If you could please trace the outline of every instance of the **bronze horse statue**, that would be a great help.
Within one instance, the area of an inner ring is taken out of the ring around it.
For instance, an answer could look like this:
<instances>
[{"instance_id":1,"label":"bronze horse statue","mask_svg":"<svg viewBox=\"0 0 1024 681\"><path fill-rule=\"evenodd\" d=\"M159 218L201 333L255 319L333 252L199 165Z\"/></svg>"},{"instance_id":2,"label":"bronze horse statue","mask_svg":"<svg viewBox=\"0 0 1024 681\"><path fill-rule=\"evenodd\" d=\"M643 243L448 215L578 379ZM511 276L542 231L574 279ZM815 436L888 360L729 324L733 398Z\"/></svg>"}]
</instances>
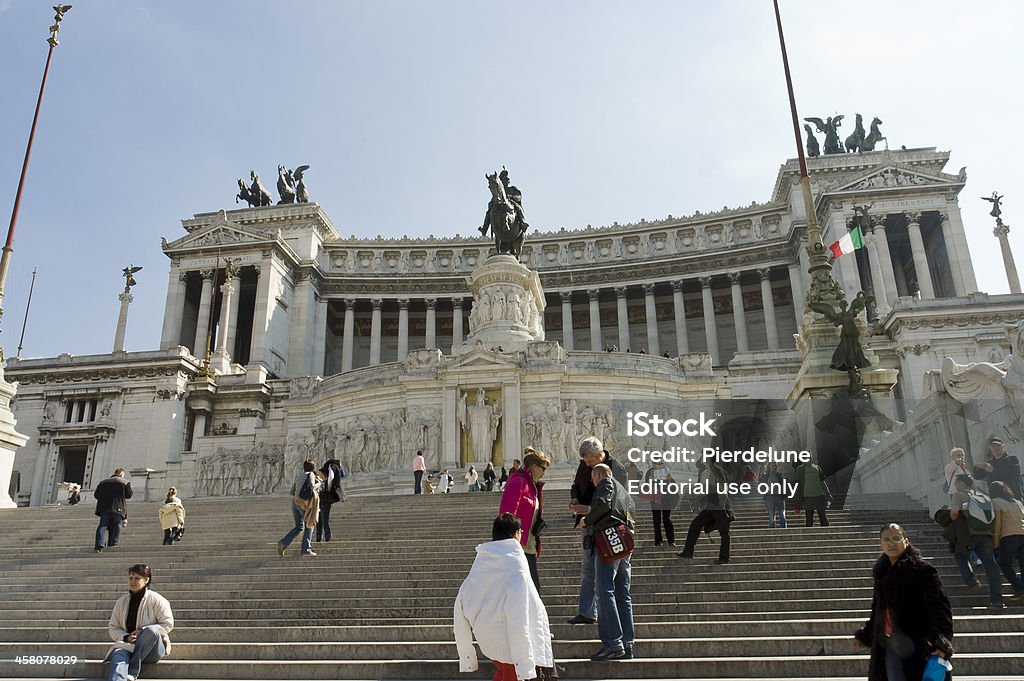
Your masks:
<instances>
[{"instance_id":1,"label":"bronze horse statue","mask_svg":"<svg viewBox=\"0 0 1024 681\"><path fill-rule=\"evenodd\" d=\"M863 119L861 114L855 114L856 121L854 130L852 134L845 139L845 148L847 152L852 153L862 151L865 137L865 130L863 124Z\"/></svg>"},{"instance_id":2,"label":"bronze horse statue","mask_svg":"<svg viewBox=\"0 0 1024 681\"><path fill-rule=\"evenodd\" d=\"M520 228L522 221L518 210L513 202L508 199L503 182L499 181L497 173L484 175L487 179L492 198L488 205L487 218L487 223L494 238L495 247L498 254L510 254L519 259L525 239L525 229Z\"/></svg>"},{"instance_id":3,"label":"bronze horse statue","mask_svg":"<svg viewBox=\"0 0 1024 681\"><path fill-rule=\"evenodd\" d=\"M864 151L871 151L875 150L875 146L879 141L887 139L880 133L879 126L884 122L875 116L870 126L870 130L868 134L864 139L861 149Z\"/></svg>"}]
</instances>

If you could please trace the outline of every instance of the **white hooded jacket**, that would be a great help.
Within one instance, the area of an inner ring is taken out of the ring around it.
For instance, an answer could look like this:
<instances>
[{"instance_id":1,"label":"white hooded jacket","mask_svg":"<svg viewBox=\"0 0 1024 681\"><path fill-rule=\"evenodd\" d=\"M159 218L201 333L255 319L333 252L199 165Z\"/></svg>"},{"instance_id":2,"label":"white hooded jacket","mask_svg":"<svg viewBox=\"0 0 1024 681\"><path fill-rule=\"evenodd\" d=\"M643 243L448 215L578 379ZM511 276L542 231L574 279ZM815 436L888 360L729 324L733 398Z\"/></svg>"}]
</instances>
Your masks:
<instances>
[{"instance_id":1,"label":"white hooded jacket","mask_svg":"<svg viewBox=\"0 0 1024 681\"><path fill-rule=\"evenodd\" d=\"M468 576L460 588L454 607L454 632L460 659L460 672L470 672L478 670L478 659L473 644L474 635L482 653L491 660L514 664L518 679L533 679L536 675L536 666L553 667L553 658L548 617L543 603L531 579L524 552L518 540L511 538L478 545L476 558Z\"/></svg>"}]
</instances>

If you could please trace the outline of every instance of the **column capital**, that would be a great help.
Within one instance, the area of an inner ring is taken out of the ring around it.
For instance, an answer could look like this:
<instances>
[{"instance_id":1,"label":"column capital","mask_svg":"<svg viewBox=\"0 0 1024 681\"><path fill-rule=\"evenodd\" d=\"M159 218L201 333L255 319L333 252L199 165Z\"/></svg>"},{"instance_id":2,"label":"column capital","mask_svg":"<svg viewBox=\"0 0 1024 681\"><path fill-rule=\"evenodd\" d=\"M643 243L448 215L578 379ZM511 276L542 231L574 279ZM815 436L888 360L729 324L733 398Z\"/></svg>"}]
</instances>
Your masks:
<instances>
[{"instance_id":1,"label":"column capital","mask_svg":"<svg viewBox=\"0 0 1024 681\"><path fill-rule=\"evenodd\" d=\"M627 290L628 290L626 286L618 286L613 288L617 298L625 298L627 294Z\"/></svg>"},{"instance_id":2,"label":"column capital","mask_svg":"<svg viewBox=\"0 0 1024 681\"><path fill-rule=\"evenodd\" d=\"M400 310L407 310L410 302L409 298L399 298L397 301Z\"/></svg>"},{"instance_id":3,"label":"column capital","mask_svg":"<svg viewBox=\"0 0 1024 681\"><path fill-rule=\"evenodd\" d=\"M354 310L357 300L354 298L343 298L343 302L346 310Z\"/></svg>"},{"instance_id":4,"label":"column capital","mask_svg":"<svg viewBox=\"0 0 1024 681\"><path fill-rule=\"evenodd\" d=\"M560 291L559 293L562 304L571 304L572 302L573 291Z\"/></svg>"},{"instance_id":5,"label":"column capital","mask_svg":"<svg viewBox=\"0 0 1024 681\"><path fill-rule=\"evenodd\" d=\"M709 275L699 276L699 281L702 288L711 288L712 281L713 277Z\"/></svg>"},{"instance_id":6,"label":"column capital","mask_svg":"<svg viewBox=\"0 0 1024 681\"><path fill-rule=\"evenodd\" d=\"M590 301L598 301L599 299L600 289L587 289L587 294Z\"/></svg>"},{"instance_id":7,"label":"column capital","mask_svg":"<svg viewBox=\"0 0 1024 681\"><path fill-rule=\"evenodd\" d=\"M133 302L133 297L131 293L126 291L118 295L119 301L126 304Z\"/></svg>"},{"instance_id":8,"label":"column capital","mask_svg":"<svg viewBox=\"0 0 1024 681\"><path fill-rule=\"evenodd\" d=\"M732 286L739 286L741 277L741 272L735 271L727 273L727 275Z\"/></svg>"},{"instance_id":9,"label":"column capital","mask_svg":"<svg viewBox=\"0 0 1024 681\"><path fill-rule=\"evenodd\" d=\"M919 211L905 211L904 213L909 223L914 224L920 224L921 212Z\"/></svg>"},{"instance_id":10,"label":"column capital","mask_svg":"<svg viewBox=\"0 0 1024 681\"><path fill-rule=\"evenodd\" d=\"M878 230L884 231L886 227L885 222L886 216L878 216L870 215L869 218L872 228L877 231Z\"/></svg>"},{"instance_id":11,"label":"column capital","mask_svg":"<svg viewBox=\"0 0 1024 681\"><path fill-rule=\"evenodd\" d=\"M683 289L683 280L674 280L670 282L673 292L677 292L682 293Z\"/></svg>"},{"instance_id":12,"label":"column capital","mask_svg":"<svg viewBox=\"0 0 1024 681\"><path fill-rule=\"evenodd\" d=\"M190 273L186 271L179 274L178 277L179 282L184 283L186 283Z\"/></svg>"},{"instance_id":13,"label":"column capital","mask_svg":"<svg viewBox=\"0 0 1024 681\"><path fill-rule=\"evenodd\" d=\"M262 265L258 264L252 264L254 265L250 265L250 266L256 274L258 277L261 273L262 269Z\"/></svg>"},{"instance_id":14,"label":"column capital","mask_svg":"<svg viewBox=\"0 0 1024 681\"><path fill-rule=\"evenodd\" d=\"M383 304L383 298L373 298L370 300L373 310L378 311L380 310Z\"/></svg>"},{"instance_id":15,"label":"column capital","mask_svg":"<svg viewBox=\"0 0 1024 681\"><path fill-rule=\"evenodd\" d=\"M997 224L993 231L994 236L1001 239L1006 237L1009 232L1009 226L1004 223L1000 220Z\"/></svg>"},{"instance_id":16,"label":"column capital","mask_svg":"<svg viewBox=\"0 0 1024 681\"><path fill-rule=\"evenodd\" d=\"M425 302L427 309L436 309L437 300L436 298L425 298Z\"/></svg>"},{"instance_id":17,"label":"column capital","mask_svg":"<svg viewBox=\"0 0 1024 681\"><path fill-rule=\"evenodd\" d=\"M656 283L644 283L642 285L645 295L654 295Z\"/></svg>"},{"instance_id":18,"label":"column capital","mask_svg":"<svg viewBox=\"0 0 1024 681\"><path fill-rule=\"evenodd\" d=\"M233 294L235 291L233 284L233 278L228 278L220 287L221 292L225 295Z\"/></svg>"},{"instance_id":19,"label":"column capital","mask_svg":"<svg viewBox=\"0 0 1024 681\"><path fill-rule=\"evenodd\" d=\"M200 275L203 280L208 280L212 281L214 274L214 270L201 270Z\"/></svg>"},{"instance_id":20,"label":"column capital","mask_svg":"<svg viewBox=\"0 0 1024 681\"><path fill-rule=\"evenodd\" d=\"M771 267L765 268L758 268L756 271L758 275L761 280L769 280L771 273Z\"/></svg>"},{"instance_id":21,"label":"column capital","mask_svg":"<svg viewBox=\"0 0 1024 681\"><path fill-rule=\"evenodd\" d=\"M464 299L461 297L456 297L451 299L453 307L453 309L463 309Z\"/></svg>"}]
</instances>

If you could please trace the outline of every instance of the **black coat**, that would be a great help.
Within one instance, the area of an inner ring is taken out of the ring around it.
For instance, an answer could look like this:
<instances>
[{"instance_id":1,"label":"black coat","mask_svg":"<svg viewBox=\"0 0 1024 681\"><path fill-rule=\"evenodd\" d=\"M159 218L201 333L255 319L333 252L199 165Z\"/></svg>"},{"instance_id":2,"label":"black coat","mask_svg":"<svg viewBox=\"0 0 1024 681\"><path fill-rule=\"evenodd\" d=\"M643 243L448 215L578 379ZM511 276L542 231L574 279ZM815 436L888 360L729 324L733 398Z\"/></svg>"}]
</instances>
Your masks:
<instances>
[{"instance_id":1,"label":"black coat","mask_svg":"<svg viewBox=\"0 0 1024 681\"><path fill-rule=\"evenodd\" d=\"M1022 498L1021 481L1021 467L1018 457L1005 452L1002 457L998 459L991 457L985 462L991 465L993 470L989 472L975 466L974 477L982 480L986 480L990 483L1000 481L1005 483L1010 489L1013 495L1018 499Z\"/></svg>"},{"instance_id":2,"label":"black coat","mask_svg":"<svg viewBox=\"0 0 1024 681\"><path fill-rule=\"evenodd\" d=\"M585 461L580 460L574 481L571 487L571 499L576 499L578 504L590 506L595 492L595 487L592 481L592 468L587 465ZM628 490L628 475L625 465L606 454L603 463L609 466L616 481ZM578 525L583 516L576 515L574 525Z\"/></svg>"},{"instance_id":3,"label":"black coat","mask_svg":"<svg viewBox=\"0 0 1024 681\"><path fill-rule=\"evenodd\" d=\"M920 553L911 545L906 551L894 565L886 555L880 556L873 569L874 587L871 616L862 628L854 634L857 639L871 648L871 657L868 681L888 681L885 665L885 621L887 608L892 613L893 637L890 641L892 649L900 639L909 639L914 648L903 660L905 679L921 679L928 658L933 651L940 650L949 658L952 654L953 625L951 606L936 569L922 559Z\"/></svg>"},{"instance_id":4,"label":"black coat","mask_svg":"<svg viewBox=\"0 0 1024 681\"><path fill-rule=\"evenodd\" d=\"M133 493L130 482L121 477L113 476L99 483L94 492L94 497L97 501L95 515L99 516L103 513L109 511L117 513L123 517L127 517L126 506L126 500L132 497Z\"/></svg>"}]
</instances>

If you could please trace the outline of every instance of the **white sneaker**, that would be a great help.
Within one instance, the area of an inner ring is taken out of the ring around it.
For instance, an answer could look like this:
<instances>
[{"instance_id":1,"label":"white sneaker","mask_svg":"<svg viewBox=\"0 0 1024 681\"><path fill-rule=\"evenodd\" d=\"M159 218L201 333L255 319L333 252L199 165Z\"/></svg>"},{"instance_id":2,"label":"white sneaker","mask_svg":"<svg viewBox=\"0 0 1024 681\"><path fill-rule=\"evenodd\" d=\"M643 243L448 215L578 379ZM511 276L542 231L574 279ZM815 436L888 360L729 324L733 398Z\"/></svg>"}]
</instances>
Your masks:
<instances>
[{"instance_id":1,"label":"white sneaker","mask_svg":"<svg viewBox=\"0 0 1024 681\"><path fill-rule=\"evenodd\" d=\"M131 675L127 675L127 681L136 681L136 677Z\"/></svg>"}]
</instances>

